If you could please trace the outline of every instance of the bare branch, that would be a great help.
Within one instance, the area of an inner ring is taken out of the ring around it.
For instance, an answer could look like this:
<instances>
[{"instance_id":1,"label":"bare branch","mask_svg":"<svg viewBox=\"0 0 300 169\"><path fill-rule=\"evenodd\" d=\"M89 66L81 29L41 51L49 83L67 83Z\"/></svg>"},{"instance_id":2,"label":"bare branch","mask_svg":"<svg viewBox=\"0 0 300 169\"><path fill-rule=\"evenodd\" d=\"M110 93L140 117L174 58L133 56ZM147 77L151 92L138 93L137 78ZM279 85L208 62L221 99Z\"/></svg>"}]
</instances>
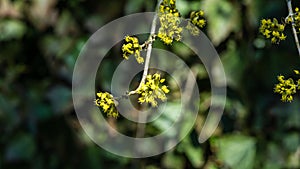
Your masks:
<instances>
[{"instance_id":1,"label":"bare branch","mask_svg":"<svg viewBox=\"0 0 300 169\"><path fill-rule=\"evenodd\" d=\"M294 13L293 12L291 0L286 0L288 8L289 14L290 18L291 16L292 23L292 27L293 33L295 40L296 45L298 50L299 58L300 56L300 49L299 40L297 34L297 30L296 32L294 17L293 18Z\"/></svg>"}]
</instances>

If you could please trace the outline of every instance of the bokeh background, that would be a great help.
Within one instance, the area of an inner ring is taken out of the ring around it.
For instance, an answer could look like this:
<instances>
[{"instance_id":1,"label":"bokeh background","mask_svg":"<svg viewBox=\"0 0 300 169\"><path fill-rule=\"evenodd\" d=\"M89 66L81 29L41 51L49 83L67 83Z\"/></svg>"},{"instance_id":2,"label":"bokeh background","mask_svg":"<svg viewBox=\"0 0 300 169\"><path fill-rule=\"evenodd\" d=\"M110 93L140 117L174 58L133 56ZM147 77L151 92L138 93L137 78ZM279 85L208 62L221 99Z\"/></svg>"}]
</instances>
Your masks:
<instances>
[{"instance_id":1,"label":"bokeh background","mask_svg":"<svg viewBox=\"0 0 300 169\"><path fill-rule=\"evenodd\" d=\"M214 135L205 143L199 144L197 140L203 121L206 117L210 101L210 83L202 63L178 43L167 48L182 54L186 63L198 73L198 82L201 98L199 115L195 126L184 140L172 150L157 156L143 159L133 159L116 156L100 148L87 137L80 126L73 108L71 91L72 83L72 73L76 60L83 45L96 30L107 23L122 16L138 12L154 11L157 1L128 0L94 1L90 0L0 0L0 169L53 169L62 168L66 169L101 168L136 168L157 169L164 168L177 169L186 168L223 169L300 169L300 98L298 93L292 103L281 103L279 95L273 93L274 84L278 82L276 78L278 74L293 77L293 69L299 69L300 61L290 27L286 29L287 39L278 45L272 44L260 35L258 29L261 19L277 17L278 21L287 16L286 0L177 0L177 6L183 16L187 16L190 10L204 9L208 24L204 30L216 48L222 60L228 82L226 106L223 117ZM105 90L109 84L114 68L123 59L116 51L106 56L103 71L98 77L97 90ZM117 120L107 118L110 124L119 126L123 133L131 134L136 128L121 118ZM167 118L157 124L153 123L144 132L154 135L169 122ZM156 42L156 48L165 46L160 42ZM300 3L296 0L292 5L300 7ZM98 133L104 135L108 133Z\"/></svg>"}]
</instances>

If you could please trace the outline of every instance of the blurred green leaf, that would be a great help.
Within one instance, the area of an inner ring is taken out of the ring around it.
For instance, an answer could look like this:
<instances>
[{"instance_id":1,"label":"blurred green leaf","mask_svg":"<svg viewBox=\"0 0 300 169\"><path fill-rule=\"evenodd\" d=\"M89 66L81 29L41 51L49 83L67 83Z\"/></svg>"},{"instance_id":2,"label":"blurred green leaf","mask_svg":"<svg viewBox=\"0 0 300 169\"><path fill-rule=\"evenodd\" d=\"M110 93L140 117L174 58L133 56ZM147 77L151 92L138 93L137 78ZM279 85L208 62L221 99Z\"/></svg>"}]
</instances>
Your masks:
<instances>
[{"instance_id":1,"label":"blurred green leaf","mask_svg":"<svg viewBox=\"0 0 300 169\"><path fill-rule=\"evenodd\" d=\"M265 169L279 169L283 168L284 164L284 154L282 154L282 151L280 147L274 143L270 142L267 146L267 153L268 154L264 155L265 159L263 162L264 167L262 168Z\"/></svg>"},{"instance_id":2,"label":"blurred green leaf","mask_svg":"<svg viewBox=\"0 0 300 169\"><path fill-rule=\"evenodd\" d=\"M300 159L299 161L300 157L300 146L299 146L297 151L292 154L288 157L287 167L290 168L300 168Z\"/></svg>"},{"instance_id":3,"label":"blurred green leaf","mask_svg":"<svg viewBox=\"0 0 300 169\"><path fill-rule=\"evenodd\" d=\"M126 14L130 14L135 13L140 11L145 1L143 0L128 0L128 2L126 4L125 8L125 12Z\"/></svg>"},{"instance_id":4,"label":"blurred green leaf","mask_svg":"<svg viewBox=\"0 0 300 169\"><path fill-rule=\"evenodd\" d=\"M35 143L32 136L28 134L22 133L24 134L19 134L14 138L11 141L7 147L5 152L5 156L6 160L10 161L23 160L31 160L33 157L36 149L35 144Z\"/></svg>"},{"instance_id":5,"label":"blurred green leaf","mask_svg":"<svg viewBox=\"0 0 300 169\"><path fill-rule=\"evenodd\" d=\"M217 164L212 163L208 163L205 167L207 169L217 169L219 168L215 165Z\"/></svg>"},{"instance_id":6,"label":"blurred green leaf","mask_svg":"<svg viewBox=\"0 0 300 169\"><path fill-rule=\"evenodd\" d=\"M207 24L209 37L210 37L213 44L218 45L229 36L230 33L236 31L240 28L240 13L239 9L232 1L224 0L204 0L203 3L204 12L206 13L207 18L208 22Z\"/></svg>"},{"instance_id":7,"label":"blurred green leaf","mask_svg":"<svg viewBox=\"0 0 300 169\"><path fill-rule=\"evenodd\" d=\"M200 5L200 1L190 1L182 0L178 0L176 1L177 5L176 5L178 10L179 10L182 16L188 16L189 12L194 11L196 11L202 9Z\"/></svg>"},{"instance_id":8,"label":"blurred green leaf","mask_svg":"<svg viewBox=\"0 0 300 169\"><path fill-rule=\"evenodd\" d=\"M153 125L159 129L161 131L168 131L167 135L172 136L176 135L178 131L174 130L168 130L169 129L179 116L180 114L181 106L180 102L169 102L164 106L160 106L159 108L159 112L163 112L163 114L157 119L153 122Z\"/></svg>"},{"instance_id":9,"label":"blurred green leaf","mask_svg":"<svg viewBox=\"0 0 300 169\"><path fill-rule=\"evenodd\" d=\"M283 143L287 151L292 152L298 151L297 150L297 148L300 148L300 134L298 133L290 133L286 135L285 135L283 139Z\"/></svg>"},{"instance_id":10,"label":"blurred green leaf","mask_svg":"<svg viewBox=\"0 0 300 169\"><path fill-rule=\"evenodd\" d=\"M232 168L245 169L251 169L254 167L254 163L256 151L255 144L255 139L247 136L242 135L232 134L233 135L229 135L218 138L211 139L211 143L212 145L216 150L216 154L217 158Z\"/></svg>"},{"instance_id":11,"label":"blurred green leaf","mask_svg":"<svg viewBox=\"0 0 300 169\"><path fill-rule=\"evenodd\" d=\"M49 36L44 36L41 44L41 48L44 52L47 57L52 57L52 59L55 55L55 58L60 58L60 59L65 57L65 55L69 50L74 48L72 39L67 37Z\"/></svg>"},{"instance_id":12,"label":"blurred green leaf","mask_svg":"<svg viewBox=\"0 0 300 169\"><path fill-rule=\"evenodd\" d=\"M181 58L186 59L189 57L191 57L194 53L189 47L182 43L173 43L172 45L175 53L179 55Z\"/></svg>"},{"instance_id":13,"label":"blurred green leaf","mask_svg":"<svg viewBox=\"0 0 300 169\"><path fill-rule=\"evenodd\" d=\"M72 18L72 14L69 11L65 10L64 10L62 14L60 16L57 22L55 29L56 34L61 35L61 36L76 32L77 31L76 28L78 28L78 27L75 22L73 16Z\"/></svg>"},{"instance_id":14,"label":"blurred green leaf","mask_svg":"<svg viewBox=\"0 0 300 169\"><path fill-rule=\"evenodd\" d=\"M249 16L248 21L249 19L249 23L253 26L257 26L261 23L259 21L258 23L259 13L260 12L259 10L261 6L259 5L264 1L260 1L256 0L257 1L251 0L243 0L243 2L247 7L248 10L245 12L247 12L247 16Z\"/></svg>"},{"instance_id":15,"label":"blurred green leaf","mask_svg":"<svg viewBox=\"0 0 300 169\"><path fill-rule=\"evenodd\" d=\"M186 137L186 138L182 140L181 144L179 145L181 150L185 153L188 159L191 163L194 168L199 168L204 164L203 153L203 149L202 151L201 147L197 147L193 146L189 137Z\"/></svg>"},{"instance_id":16,"label":"blurred green leaf","mask_svg":"<svg viewBox=\"0 0 300 169\"><path fill-rule=\"evenodd\" d=\"M178 155L176 155L172 152L167 152L169 153L166 153L162 160L163 166L167 168L177 169L181 169L184 168L184 161L183 157L182 157Z\"/></svg>"},{"instance_id":17,"label":"blurred green leaf","mask_svg":"<svg viewBox=\"0 0 300 169\"><path fill-rule=\"evenodd\" d=\"M300 116L299 112L300 108L300 100L296 98L292 103L286 104L282 103L277 105L272 108L272 112L278 117L278 122L281 127L288 128L300 128Z\"/></svg>"},{"instance_id":18,"label":"blurred green leaf","mask_svg":"<svg viewBox=\"0 0 300 169\"><path fill-rule=\"evenodd\" d=\"M148 165L147 167L146 165L146 169L160 169L156 166L152 165Z\"/></svg>"},{"instance_id":19,"label":"blurred green leaf","mask_svg":"<svg viewBox=\"0 0 300 169\"><path fill-rule=\"evenodd\" d=\"M22 38L26 31L26 27L24 23L18 20L0 20L0 41L2 41L14 39L18 39Z\"/></svg>"},{"instance_id":20,"label":"blurred green leaf","mask_svg":"<svg viewBox=\"0 0 300 169\"><path fill-rule=\"evenodd\" d=\"M227 45L227 50L223 53L222 54L222 62L224 66L225 71L226 79L228 86L235 88L239 88L241 79L243 76L245 65L242 64L246 63L242 61L240 57L238 52L237 45L234 41L229 41Z\"/></svg>"},{"instance_id":21,"label":"blurred green leaf","mask_svg":"<svg viewBox=\"0 0 300 169\"><path fill-rule=\"evenodd\" d=\"M16 125L20 122L20 118L18 113L16 109L15 109L18 104L19 104L17 99L11 99L4 96L0 93L0 108L1 106L0 113L0 123L1 127L9 129ZM5 124L7 125L5 126L1 126Z\"/></svg>"},{"instance_id":22,"label":"blurred green leaf","mask_svg":"<svg viewBox=\"0 0 300 169\"><path fill-rule=\"evenodd\" d=\"M62 86L59 85L54 87L50 90L49 90L47 94L47 98L49 99L53 110L58 113L64 111L69 107L70 107L72 102L71 97L71 91L69 88Z\"/></svg>"}]
</instances>

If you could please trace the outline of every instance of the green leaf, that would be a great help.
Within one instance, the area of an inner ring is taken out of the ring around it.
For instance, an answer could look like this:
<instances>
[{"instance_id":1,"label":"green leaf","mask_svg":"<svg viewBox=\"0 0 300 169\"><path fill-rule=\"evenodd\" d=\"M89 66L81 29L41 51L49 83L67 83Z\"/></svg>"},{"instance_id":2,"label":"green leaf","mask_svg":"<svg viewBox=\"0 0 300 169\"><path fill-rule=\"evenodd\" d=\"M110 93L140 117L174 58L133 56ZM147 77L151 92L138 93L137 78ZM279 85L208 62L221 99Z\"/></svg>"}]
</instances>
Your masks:
<instances>
[{"instance_id":1,"label":"green leaf","mask_svg":"<svg viewBox=\"0 0 300 169\"><path fill-rule=\"evenodd\" d=\"M0 92L0 108L1 106L0 113L0 124L4 124L8 126L5 126L9 128L14 126L17 125L20 119L17 111L16 108L19 103L18 104L18 100L14 99L10 99L6 97L2 94Z\"/></svg>"},{"instance_id":2,"label":"green leaf","mask_svg":"<svg viewBox=\"0 0 300 169\"><path fill-rule=\"evenodd\" d=\"M163 165L165 168L180 169L184 168L184 161L183 157L176 155L172 152L168 152L163 158L162 161Z\"/></svg>"},{"instance_id":3,"label":"green leaf","mask_svg":"<svg viewBox=\"0 0 300 169\"><path fill-rule=\"evenodd\" d=\"M211 142L212 146L214 147L216 151L216 155L219 160L223 162L227 165L232 168L245 169L252 169L254 165L255 156L256 152L255 145L255 140L252 138L247 136L239 135L229 135L219 138L212 139Z\"/></svg>"},{"instance_id":4,"label":"green leaf","mask_svg":"<svg viewBox=\"0 0 300 169\"><path fill-rule=\"evenodd\" d=\"M296 152L292 154L288 157L287 168L300 168L299 152L300 151L296 151Z\"/></svg>"},{"instance_id":5,"label":"green leaf","mask_svg":"<svg viewBox=\"0 0 300 169\"><path fill-rule=\"evenodd\" d=\"M270 142L267 146L267 155L266 153L265 158L267 160L263 161L263 165L264 163L263 169L279 169L283 168L283 166L285 162L284 155L282 150L281 147L280 147L274 143Z\"/></svg>"},{"instance_id":6,"label":"green leaf","mask_svg":"<svg viewBox=\"0 0 300 169\"><path fill-rule=\"evenodd\" d=\"M76 28L78 27L75 22L73 16L72 18L72 14L68 11L63 11L63 12L60 16L55 27L55 30L56 34L63 36L65 36L69 33L71 33L75 32Z\"/></svg>"},{"instance_id":7,"label":"green leaf","mask_svg":"<svg viewBox=\"0 0 300 169\"><path fill-rule=\"evenodd\" d=\"M0 21L0 41L15 39L19 39L22 38L26 31L26 27L23 22L22 22L18 20L2 20L4 21Z\"/></svg>"},{"instance_id":8,"label":"green leaf","mask_svg":"<svg viewBox=\"0 0 300 169\"><path fill-rule=\"evenodd\" d=\"M153 125L159 129L159 130L164 131L170 128L174 122L178 117L180 112L181 106L180 102L172 102L165 104L165 106L161 106L159 107L159 111L163 111L163 114L157 119L153 122ZM179 131L170 130L169 133L169 135L174 135Z\"/></svg>"},{"instance_id":9,"label":"green leaf","mask_svg":"<svg viewBox=\"0 0 300 169\"><path fill-rule=\"evenodd\" d=\"M299 110L300 108L300 100L296 98L295 99L292 103L288 104L279 104L272 108L272 112L278 117L278 123L282 126L279 126L287 129L290 128L299 128L300 126L300 122L299 124L300 118Z\"/></svg>"},{"instance_id":10,"label":"green leaf","mask_svg":"<svg viewBox=\"0 0 300 169\"><path fill-rule=\"evenodd\" d=\"M300 135L297 133L289 133L289 134L284 136L283 141L283 143L286 149L290 152L294 152L296 151L299 146L300 148Z\"/></svg>"},{"instance_id":11,"label":"green leaf","mask_svg":"<svg viewBox=\"0 0 300 169\"><path fill-rule=\"evenodd\" d=\"M237 48L237 44L233 41L229 41L227 45L227 48L225 52L220 55L224 56L222 57L222 61L225 71L226 79L228 86L238 89L240 86L240 82L244 75L243 75L245 64L241 58L238 52Z\"/></svg>"},{"instance_id":12,"label":"green leaf","mask_svg":"<svg viewBox=\"0 0 300 169\"><path fill-rule=\"evenodd\" d=\"M203 154L203 149L202 151L201 147L195 147L191 142L189 137L186 137L182 142L181 147L184 152L189 160L195 169L196 168L200 168L204 163Z\"/></svg>"},{"instance_id":13,"label":"green leaf","mask_svg":"<svg viewBox=\"0 0 300 169\"><path fill-rule=\"evenodd\" d=\"M207 169L217 169L219 168L215 165L217 164L212 163L208 163L205 167Z\"/></svg>"},{"instance_id":14,"label":"green leaf","mask_svg":"<svg viewBox=\"0 0 300 169\"><path fill-rule=\"evenodd\" d=\"M71 97L71 92L69 88L62 86L55 86L53 89L49 90L48 95L47 93L47 98L50 100L52 108L54 111L55 112L60 113L65 110L69 107L70 107L72 102Z\"/></svg>"},{"instance_id":15,"label":"green leaf","mask_svg":"<svg viewBox=\"0 0 300 169\"><path fill-rule=\"evenodd\" d=\"M201 9L200 2L201 1L189 1L183 0L179 0L175 2L177 3L176 6L177 8L180 12L182 16L186 16L188 15L190 11L196 11Z\"/></svg>"},{"instance_id":16,"label":"green leaf","mask_svg":"<svg viewBox=\"0 0 300 169\"><path fill-rule=\"evenodd\" d=\"M129 0L126 5L125 8L125 13L128 14L134 13L136 12L140 12L138 11L142 8L144 1L145 0Z\"/></svg>"},{"instance_id":17,"label":"green leaf","mask_svg":"<svg viewBox=\"0 0 300 169\"><path fill-rule=\"evenodd\" d=\"M209 36L214 44L217 45L219 44L228 37L231 32L239 30L240 26L240 12L238 7L234 4L229 1L225 0L205 0L203 3L204 11L208 21L208 32Z\"/></svg>"},{"instance_id":18,"label":"green leaf","mask_svg":"<svg viewBox=\"0 0 300 169\"><path fill-rule=\"evenodd\" d=\"M7 161L24 160L28 160L32 159L33 156L35 151L35 144L33 139L34 138L27 134L20 134L10 142L6 149L5 157Z\"/></svg>"}]
</instances>

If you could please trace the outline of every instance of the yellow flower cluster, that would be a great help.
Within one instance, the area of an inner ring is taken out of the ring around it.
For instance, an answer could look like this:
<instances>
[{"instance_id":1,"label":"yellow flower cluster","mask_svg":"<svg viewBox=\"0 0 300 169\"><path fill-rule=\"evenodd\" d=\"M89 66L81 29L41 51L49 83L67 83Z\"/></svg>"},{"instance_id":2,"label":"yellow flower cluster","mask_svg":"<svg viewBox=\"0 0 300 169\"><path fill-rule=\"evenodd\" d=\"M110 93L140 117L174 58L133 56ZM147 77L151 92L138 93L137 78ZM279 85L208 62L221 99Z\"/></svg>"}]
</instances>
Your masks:
<instances>
[{"instance_id":1,"label":"yellow flower cluster","mask_svg":"<svg viewBox=\"0 0 300 169\"><path fill-rule=\"evenodd\" d=\"M142 84L140 88L137 91L138 94L140 94L140 96L138 99L139 103L150 103L152 107L156 107L157 105L157 100L160 99L161 101L165 101L167 98L165 94L169 93L169 90L166 85L162 85L162 83L166 80L161 78L160 74L156 73L152 75L147 75L146 79L146 83Z\"/></svg>"},{"instance_id":2,"label":"yellow flower cluster","mask_svg":"<svg viewBox=\"0 0 300 169\"><path fill-rule=\"evenodd\" d=\"M95 100L95 104L100 107L101 107L105 114L106 112L107 116L111 116L115 118L116 118L120 115L119 114L116 108L113 96L107 92L101 93L103 92L99 92L98 94L97 92L97 99Z\"/></svg>"},{"instance_id":3,"label":"yellow flower cluster","mask_svg":"<svg viewBox=\"0 0 300 169\"><path fill-rule=\"evenodd\" d=\"M286 38L286 36L283 32L285 28L285 25L283 24L279 24L277 20L274 17L272 22L271 19L264 19L261 21L261 25L259 29L262 34L263 35L267 38L270 38L272 43L276 43L278 44L281 40L285 40Z\"/></svg>"},{"instance_id":4,"label":"yellow flower cluster","mask_svg":"<svg viewBox=\"0 0 300 169\"><path fill-rule=\"evenodd\" d=\"M206 21L204 17L204 12L201 10L197 11L192 11L190 15L191 23L192 23L200 28L202 28L206 25Z\"/></svg>"},{"instance_id":5,"label":"yellow flower cluster","mask_svg":"<svg viewBox=\"0 0 300 169\"><path fill-rule=\"evenodd\" d=\"M295 8L295 12L293 16L294 19L294 24L296 28L298 30L297 34L298 33L300 32L300 13L299 8ZM292 21L292 17L291 19L292 16L289 16L287 20L287 23L291 23Z\"/></svg>"},{"instance_id":6,"label":"yellow flower cluster","mask_svg":"<svg viewBox=\"0 0 300 169\"><path fill-rule=\"evenodd\" d=\"M129 56L133 54L134 54L135 57L138 63L143 63L144 61L143 57L141 57L140 52L142 49L142 48L139 44L138 38L130 36L126 36L125 38L125 42L122 46L123 57L128 60Z\"/></svg>"},{"instance_id":7,"label":"yellow flower cluster","mask_svg":"<svg viewBox=\"0 0 300 169\"><path fill-rule=\"evenodd\" d=\"M204 17L204 12L201 10L197 11L192 11L190 15L190 23L189 21L186 27L187 31L188 29L192 35L196 36L200 34L199 28L203 28L206 24L206 21Z\"/></svg>"},{"instance_id":8,"label":"yellow flower cluster","mask_svg":"<svg viewBox=\"0 0 300 169\"><path fill-rule=\"evenodd\" d=\"M295 8L294 22L297 29L298 29L298 34L300 31L300 15L299 8Z\"/></svg>"},{"instance_id":9,"label":"yellow flower cluster","mask_svg":"<svg viewBox=\"0 0 300 169\"><path fill-rule=\"evenodd\" d=\"M297 84L295 84L293 79L291 78L290 78L286 80L285 81L284 76L280 75L278 78L279 83L275 85L274 92L282 95L281 100L284 102L291 102L293 100L293 96L291 95L295 94L297 89L299 90L300 88L300 79L298 79ZM294 73L299 74L299 71L297 70L294 71L296 72Z\"/></svg>"},{"instance_id":10,"label":"yellow flower cluster","mask_svg":"<svg viewBox=\"0 0 300 169\"><path fill-rule=\"evenodd\" d=\"M181 39L181 37L182 27L178 26L180 25L180 17L179 19L180 14L176 8L176 4L175 6L176 1L174 0L165 0L160 4L159 13L158 12L160 23L160 27L158 31L157 37L159 37L164 43L169 45L170 44L174 41L172 40L180 41Z\"/></svg>"}]
</instances>

